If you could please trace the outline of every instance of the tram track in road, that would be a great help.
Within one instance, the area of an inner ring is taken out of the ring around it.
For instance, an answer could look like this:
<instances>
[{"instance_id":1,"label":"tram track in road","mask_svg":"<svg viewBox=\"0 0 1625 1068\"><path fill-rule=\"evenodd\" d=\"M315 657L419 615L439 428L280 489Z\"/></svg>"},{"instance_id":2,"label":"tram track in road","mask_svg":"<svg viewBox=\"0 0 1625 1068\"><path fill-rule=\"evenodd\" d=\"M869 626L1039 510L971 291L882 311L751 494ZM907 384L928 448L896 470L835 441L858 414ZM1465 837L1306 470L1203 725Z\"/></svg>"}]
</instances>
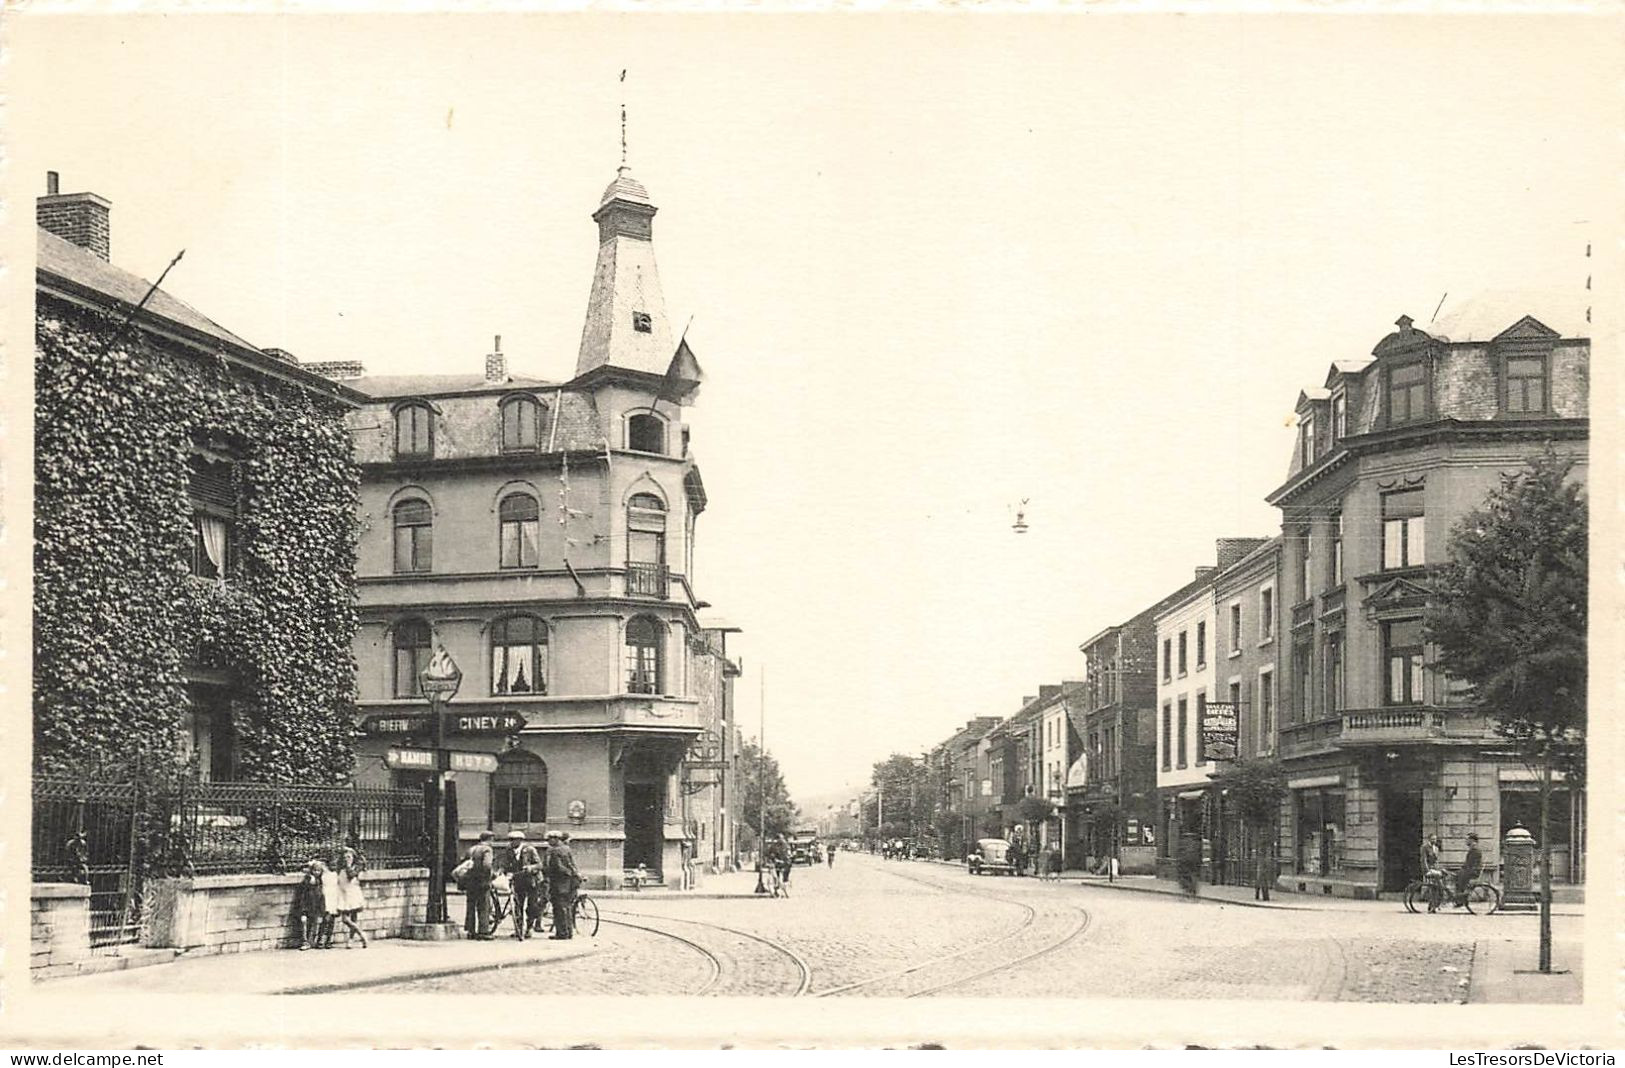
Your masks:
<instances>
[{"instance_id":1,"label":"tram track in road","mask_svg":"<svg viewBox=\"0 0 1625 1068\"><path fill-rule=\"evenodd\" d=\"M811 966L799 953L780 942L731 927L699 920L616 910L605 909L602 922L645 931L676 940L703 954L712 964L714 971L708 983L700 989L688 993L692 995L803 996L809 992L812 980ZM725 949L720 954L714 946L708 946L670 930L630 922L617 918L622 916L695 927L725 935L737 941L737 948L761 946L772 952L771 961L738 959ZM793 973L777 992L752 988L761 983L765 971L774 967L770 961L787 962Z\"/></svg>"},{"instance_id":2,"label":"tram track in road","mask_svg":"<svg viewBox=\"0 0 1625 1068\"><path fill-rule=\"evenodd\" d=\"M996 937L877 976L820 991L812 996L825 997L846 994L887 984L900 984L904 989L886 995L909 998L920 997L978 980L1041 958L1073 942L1087 931L1091 921L1090 911L1068 903L1060 908L1076 915L1077 920L1061 937L1044 943L1029 951L975 970L967 974L951 975L933 983L929 975L925 986L904 985L903 981L978 953L986 953L1023 937L1040 924L1041 909L1019 899L960 887L900 871L890 871L895 877L939 890L1001 902L1022 909L1021 919L1013 926Z\"/></svg>"}]
</instances>

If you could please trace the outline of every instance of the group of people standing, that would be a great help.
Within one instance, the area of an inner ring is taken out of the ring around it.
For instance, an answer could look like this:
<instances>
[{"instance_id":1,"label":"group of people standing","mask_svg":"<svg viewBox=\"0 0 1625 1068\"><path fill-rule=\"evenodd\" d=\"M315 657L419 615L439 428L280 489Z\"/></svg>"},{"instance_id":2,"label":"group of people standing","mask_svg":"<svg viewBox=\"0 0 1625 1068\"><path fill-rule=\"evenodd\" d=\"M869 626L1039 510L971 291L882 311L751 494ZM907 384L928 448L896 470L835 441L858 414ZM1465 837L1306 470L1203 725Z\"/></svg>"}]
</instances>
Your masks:
<instances>
[{"instance_id":1,"label":"group of people standing","mask_svg":"<svg viewBox=\"0 0 1625 1068\"><path fill-rule=\"evenodd\" d=\"M522 829L509 832L507 850L499 855L494 842L495 834L486 829L453 874L466 894L465 935L472 940L492 940L495 936L492 914L492 886L498 874L506 874L510 880L515 939L524 940L541 931L545 900L551 907L554 927L551 939L562 940L574 937L574 908L582 880L574 860L567 831L551 830L545 834L545 844L531 843Z\"/></svg>"},{"instance_id":2,"label":"group of people standing","mask_svg":"<svg viewBox=\"0 0 1625 1068\"><path fill-rule=\"evenodd\" d=\"M361 884L361 873L365 867L365 860L357 850L346 847L335 851L330 865L319 858L312 858L303 870L296 892L295 913L300 932L299 950L333 948L335 928L342 923L345 933L344 946L348 949L356 938L363 949L368 946L367 938L359 923L360 912L366 907Z\"/></svg>"},{"instance_id":3,"label":"group of people standing","mask_svg":"<svg viewBox=\"0 0 1625 1068\"><path fill-rule=\"evenodd\" d=\"M1436 913L1443 903L1446 872L1442 864L1442 847L1440 837L1436 832L1428 836L1421 849L1421 860L1424 872L1423 881L1427 894L1427 912ZM1467 848L1463 863L1454 873L1454 892L1452 902L1454 907L1460 907L1465 903L1468 889L1482 874L1483 862L1477 833L1469 833L1466 838Z\"/></svg>"}]
</instances>

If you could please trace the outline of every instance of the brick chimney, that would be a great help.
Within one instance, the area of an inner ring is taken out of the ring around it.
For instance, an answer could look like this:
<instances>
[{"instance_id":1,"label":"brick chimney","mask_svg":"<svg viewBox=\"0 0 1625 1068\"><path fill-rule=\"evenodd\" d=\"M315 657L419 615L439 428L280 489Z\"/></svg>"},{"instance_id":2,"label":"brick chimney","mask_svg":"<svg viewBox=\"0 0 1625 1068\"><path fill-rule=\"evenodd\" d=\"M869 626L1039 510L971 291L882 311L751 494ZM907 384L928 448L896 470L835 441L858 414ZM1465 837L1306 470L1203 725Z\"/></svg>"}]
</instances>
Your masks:
<instances>
[{"instance_id":1,"label":"brick chimney","mask_svg":"<svg viewBox=\"0 0 1625 1068\"><path fill-rule=\"evenodd\" d=\"M308 370L333 380L345 380L361 378L365 374L362 361L357 360L338 360L334 361L315 361L302 365Z\"/></svg>"},{"instance_id":2,"label":"brick chimney","mask_svg":"<svg viewBox=\"0 0 1625 1068\"><path fill-rule=\"evenodd\" d=\"M1216 541L1217 551L1217 566L1222 571L1238 562L1248 554L1266 543L1268 538L1221 538Z\"/></svg>"},{"instance_id":3,"label":"brick chimney","mask_svg":"<svg viewBox=\"0 0 1625 1068\"><path fill-rule=\"evenodd\" d=\"M47 194L36 201L36 224L55 235L91 251L104 260L110 260L110 201L90 192L59 194L59 175L51 170L47 175Z\"/></svg>"},{"instance_id":4,"label":"brick chimney","mask_svg":"<svg viewBox=\"0 0 1625 1068\"><path fill-rule=\"evenodd\" d=\"M500 335L495 335L493 351L485 357L485 381L489 383L499 383L505 381L508 377L506 369L505 357L500 348L501 339Z\"/></svg>"}]
</instances>

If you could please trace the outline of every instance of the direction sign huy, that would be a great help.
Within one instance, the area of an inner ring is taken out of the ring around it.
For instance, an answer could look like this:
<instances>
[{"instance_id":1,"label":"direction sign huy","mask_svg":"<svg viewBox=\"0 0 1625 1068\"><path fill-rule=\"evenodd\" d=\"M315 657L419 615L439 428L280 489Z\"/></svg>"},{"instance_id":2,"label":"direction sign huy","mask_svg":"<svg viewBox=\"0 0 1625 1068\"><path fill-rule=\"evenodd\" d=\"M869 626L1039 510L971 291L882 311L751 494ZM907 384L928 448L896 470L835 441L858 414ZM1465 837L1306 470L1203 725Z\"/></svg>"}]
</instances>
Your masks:
<instances>
[{"instance_id":1,"label":"direction sign huy","mask_svg":"<svg viewBox=\"0 0 1625 1068\"><path fill-rule=\"evenodd\" d=\"M455 771L493 773L497 770L499 762L496 755L488 753L462 752L452 751L447 753L448 759L448 770Z\"/></svg>"}]
</instances>

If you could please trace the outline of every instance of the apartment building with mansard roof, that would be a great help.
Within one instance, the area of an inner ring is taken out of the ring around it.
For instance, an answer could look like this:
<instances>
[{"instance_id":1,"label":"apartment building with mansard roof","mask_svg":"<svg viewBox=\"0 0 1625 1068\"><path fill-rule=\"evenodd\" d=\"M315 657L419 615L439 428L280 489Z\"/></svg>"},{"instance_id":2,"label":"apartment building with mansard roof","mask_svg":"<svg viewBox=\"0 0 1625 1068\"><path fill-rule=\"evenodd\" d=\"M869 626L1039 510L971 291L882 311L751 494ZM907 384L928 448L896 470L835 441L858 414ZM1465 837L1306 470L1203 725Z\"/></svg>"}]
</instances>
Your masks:
<instances>
[{"instance_id":1,"label":"apartment building with mansard roof","mask_svg":"<svg viewBox=\"0 0 1625 1068\"><path fill-rule=\"evenodd\" d=\"M695 591L694 538L708 498L682 416L702 377L692 351L674 335L664 304L652 241L653 201L623 165L593 213L599 247L574 375L562 382L515 372L496 340L481 370L418 376L369 376L356 364L330 364L325 370L370 398L351 422L362 477L359 564L360 629L355 645L362 718L424 712L418 676L437 646L444 646L464 673L453 708L470 731L450 736L454 748L497 758L454 772L459 836L466 843L483 831L568 829L579 865L595 886L619 885L624 871L640 865L674 883L685 860L720 863L732 851L727 770L733 757L732 680L738 673L725 648L728 628L700 618L705 605ZM363 774L404 786L427 773L385 764L400 736L363 739Z\"/></svg>"},{"instance_id":2,"label":"apartment building with mansard roof","mask_svg":"<svg viewBox=\"0 0 1625 1068\"><path fill-rule=\"evenodd\" d=\"M1288 768L1289 799L1282 813L1282 880L1312 890L1361 896L1400 889L1419 872L1419 844L1429 832L1442 835L1446 865L1460 862L1468 832L1479 834L1488 866L1497 865L1500 838L1517 821L1530 824L1533 782L1521 763L1498 755L1492 723L1434 664L1422 627L1429 571L1445 559L1450 530L1460 516L1480 504L1505 472L1517 470L1549 445L1576 459L1575 477L1585 479L1588 438L1589 321L1584 310L1565 298L1538 294L1495 294L1456 307L1425 329L1403 316L1365 358L1333 360L1323 381L1298 395L1298 433L1286 479L1268 498L1282 513L1279 754ZM1554 876L1578 882L1584 874L1584 795L1563 790L1554 842Z\"/></svg>"}]
</instances>

